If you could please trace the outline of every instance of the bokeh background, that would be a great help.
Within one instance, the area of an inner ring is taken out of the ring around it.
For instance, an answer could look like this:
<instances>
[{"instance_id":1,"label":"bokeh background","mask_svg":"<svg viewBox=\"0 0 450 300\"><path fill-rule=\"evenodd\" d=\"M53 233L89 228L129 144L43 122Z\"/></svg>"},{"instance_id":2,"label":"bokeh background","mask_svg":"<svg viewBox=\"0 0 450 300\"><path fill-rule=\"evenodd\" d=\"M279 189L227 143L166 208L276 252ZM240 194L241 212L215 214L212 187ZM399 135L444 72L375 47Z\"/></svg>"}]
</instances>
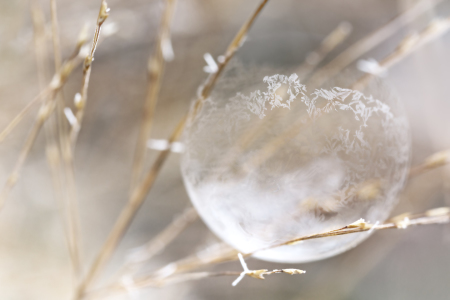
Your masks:
<instances>
[{"instance_id":1,"label":"bokeh background","mask_svg":"<svg viewBox=\"0 0 450 300\"><path fill-rule=\"evenodd\" d=\"M95 256L128 197L133 155L146 89L146 62L153 49L164 1L146 0L110 1L111 14L107 21L117 25L118 32L104 40L98 48L93 65L86 114L75 153L75 173L80 210L83 244L83 264L85 269ZM361 245L341 255L318 262L289 266L249 259L248 264L251 269L293 267L307 270L302 276L274 275L263 281L246 278L236 287L231 287L232 277L211 278L157 289L146 289L134 294L120 296L115 299L426 299L448 299L450 294L450 226L436 225L376 233ZM45 153L45 136L42 131L30 154L18 183L0 214L0 299L70 299L72 286L71 268ZM196 95L197 88L205 79L203 54L207 52L216 57L222 52L259 1L217 0L178 0L171 35L176 59L167 64L151 137L162 140L169 135ZM400 96L410 121L412 137L412 166L436 151L450 148L450 91L448 87L450 75L450 32L409 56L390 70L386 80ZM410 0L363 0L359 1L307 0L271 0L251 30L249 37L261 35L279 35L285 32L300 32L307 37L298 54L304 57L342 21L349 21L353 27L352 35L328 57L327 61L350 45L384 24L417 1ZM39 91L30 7L30 1L0 0L0 128L4 128L13 118ZM179 171L179 154L172 154L160 176L104 274L112 272L132 250L152 238L190 204ZM441 206L450 206L450 174L447 166L419 176L407 183L398 206L393 214L409 211L418 212ZM81 27L87 22L92 35L100 1L85 1L57 0L63 58L71 53ZM218 241L199 219L162 253L158 255L146 266L146 270L154 270ZM450 1L442 1L434 9L430 9L363 57L381 59L394 50L399 41L409 33L422 30L433 18L450 16ZM10 136L0 144L0 182L5 182L13 167L37 111L37 106ZM65 99L71 99L80 88L82 71L78 67L64 88ZM49 1L39 0L47 22L49 58L52 62ZM241 265L237 261L207 269L241 271ZM157 152L149 149L147 164L152 162Z\"/></svg>"}]
</instances>

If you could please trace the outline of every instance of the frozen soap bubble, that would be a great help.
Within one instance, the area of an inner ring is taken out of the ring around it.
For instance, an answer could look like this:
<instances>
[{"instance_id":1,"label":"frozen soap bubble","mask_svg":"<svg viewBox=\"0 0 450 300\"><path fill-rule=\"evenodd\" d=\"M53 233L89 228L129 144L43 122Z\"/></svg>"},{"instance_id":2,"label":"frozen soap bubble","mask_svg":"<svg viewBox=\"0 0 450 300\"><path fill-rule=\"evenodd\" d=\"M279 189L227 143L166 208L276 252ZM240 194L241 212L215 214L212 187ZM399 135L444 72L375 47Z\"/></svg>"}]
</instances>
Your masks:
<instances>
[{"instance_id":1,"label":"frozen soap bubble","mask_svg":"<svg viewBox=\"0 0 450 300\"><path fill-rule=\"evenodd\" d=\"M250 252L294 238L339 228L363 218L372 223L385 221L396 203L396 198L404 182L408 169L410 151L409 128L401 105L396 97L379 81L374 81L362 92L348 89L351 76L340 76L348 78L319 89L309 90L295 73L273 73L273 69L248 67L235 63L226 73L219 83L216 92L206 101L198 115L191 121L184 135L186 149L182 159L182 173L189 196L204 221L216 235L243 253ZM305 241L299 244L258 252L255 256L263 260L292 263L319 260L344 252L367 238L370 232Z\"/></svg>"}]
</instances>

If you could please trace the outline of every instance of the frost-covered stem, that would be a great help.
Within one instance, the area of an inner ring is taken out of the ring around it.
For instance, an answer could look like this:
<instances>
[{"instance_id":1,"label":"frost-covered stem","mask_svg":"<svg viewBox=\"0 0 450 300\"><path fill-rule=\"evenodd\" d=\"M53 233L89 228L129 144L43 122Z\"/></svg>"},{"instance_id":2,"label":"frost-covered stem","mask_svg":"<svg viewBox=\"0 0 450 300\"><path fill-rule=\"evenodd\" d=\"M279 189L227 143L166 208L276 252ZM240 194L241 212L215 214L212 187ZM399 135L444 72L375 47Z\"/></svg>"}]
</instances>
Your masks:
<instances>
[{"instance_id":1,"label":"frost-covered stem","mask_svg":"<svg viewBox=\"0 0 450 300\"><path fill-rule=\"evenodd\" d=\"M379 70L384 70L389 68L396 64L421 47L445 34L450 28L450 17L442 20L440 19L434 20L419 34L411 35L404 39L398 46L395 51L383 59L379 64ZM358 90L362 90L377 73L367 73L352 85L351 89Z\"/></svg>"},{"instance_id":2,"label":"frost-covered stem","mask_svg":"<svg viewBox=\"0 0 450 300\"><path fill-rule=\"evenodd\" d=\"M93 40L89 54L85 57L83 67L83 76L79 101L76 102L76 116L78 124L81 125L84 115L88 89L91 72L92 68L91 68L94 58L94 54L98 44L102 25L108 17L109 9L105 0L101 0L101 4L98 16ZM70 138L71 144L74 146L76 142L80 128L81 127L71 126Z\"/></svg>"},{"instance_id":3,"label":"frost-covered stem","mask_svg":"<svg viewBox=\"0 0 450 300\"><path fill-rule=\"evenodd\" d=\"M147 67L148 77L147 92L144 106L144 110L139 132L134 156L131 186L131 191L136 187L141 177L142 169L146 155L146 144L150 134L156 105L158 98L165 65L164 48L164 43L170 42L170 28L174 13L177 0L166 0L166 6L162 17L155 48L148 61Z\"/></svg>"},{"instance_id":4,"label":"frost-covered stem","mask_svg":"<svg viewBox=\"0 0 450 300\"><path fill-rule=\"evenodd\" d=\"M372 49L396 33L399 28L414 20L414 19L427 10L439 4L443 0L421 0L404 12L400 14L392 20L383 26L355 43L340 54L329 63L319 70L310 78L309 82L316 87L320 86L328 79L336 75L353 62L364 54Z\"/></svg>"},{"instance_id":5,"label":"frost-covered stem","mask_svg":"<svg viewBox=\"0 0 450 300\"><path fill-rule=\"evenodd\" d=\"M181 215L177 216L169 225L150 241L138 248L136 252L131 254L130 258L121 268L118 272L118 276L114 277L119 279L132 274L147 262L155 255L160 252L182 232L187 227L198 218L197 211L191 207L184 211Z\"/></svg>"},{"instance_id":6,"label":"frost-covered stem","mask_svg":"<svg viewBox=\"0 0 450 300\"><path fill-rule=\"evenodd\" d=\"M86 289L95 278L110 258L115 249L144 201L146 196L152 187L164 163L167 159L170 153L170 146L167 150L161 151L155 162L146 174L142 181L133 192L129 200L121 212L105 243L101 249L98 255L79 288L76 297L78 299L82 298ZM198 110L203 102L208 97L214 86L219 76L227 64L244 40L246 34L268 0L264 0L241 28L227 49L223 62L219 64L219 70L215 73L210 75L203 86L201 90L200 96L195 103L193 111L182 118L169 139L169 145L178 139L181 135L189 117L193 116Z\"/></svg>"}]
</instances>

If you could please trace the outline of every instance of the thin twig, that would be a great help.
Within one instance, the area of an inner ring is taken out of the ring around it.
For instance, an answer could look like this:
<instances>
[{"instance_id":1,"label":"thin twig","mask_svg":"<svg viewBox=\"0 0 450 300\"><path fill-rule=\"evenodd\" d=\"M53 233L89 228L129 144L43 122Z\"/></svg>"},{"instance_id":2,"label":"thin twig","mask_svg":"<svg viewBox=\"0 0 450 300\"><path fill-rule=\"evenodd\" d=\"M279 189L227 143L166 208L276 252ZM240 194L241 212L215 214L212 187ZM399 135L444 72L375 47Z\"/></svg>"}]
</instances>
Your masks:
<instances>
[{"instance_id":1,"label":"thin twig","mask_svg":"<svg viewBox=\"0 0 450 300\"><path fill-rule=\"evenodd\" d=\"M409 174L409 178L411 178L417 176L426 172L427 171L443 166L447 164L450 164L450 149L448 150L444 150L433 154L424 160L424 162L416 166L411 168Z\"/></svg>"},{"instance_id":2,"label":"thin twig","mask_svg":"<svg viewBox=\"0 0 450 300\"><path fill-rule=\"evenodd\" d=\"M170 152L170 146L169 149L161 152L141 183L134 191L128 202L120 214L120 215L98 255L95 261L78 290L76 300L82 297L86 289L96 277L99 272L110 258L121 239L143 202L147 194L151 188L164 163L168 157ZM194 104L193 108L179 123L169 139L169 145L180 137L189 117L194 117L214 87L218 78L230 60L244 41L248 31L261 11L269 0L263 0L252 15L244 24L228 47L223 60L219 65L217 73L210 74L202 88L199 97Z\"/></svg>"},{"instance_id":3,"label":"thin twig","mask_svg":"<svg viewBox=\"0 0 450 300\"><path fill-rule=\"evenodd\" d=\"M324 60L326 56L338 46L349 36L352 31L352 27L350 23L346 22L341 22L334 30L323 39L319 47L315 50L308 54L305 60L296 72L299 76L301 82L305 78Z\"/></svg>"},{"instance_id":4,"label":"thin twig","mask_svg":"<svg viewBox=\"0 0 450 300\"><path fill-rule=\"evenodd\" d=\"M33 127L29 134L21 151L18 159L7 181L0 194L0 209L2 208L9 193L16 183L18 179L21 170L30 150L33 145L36 138L45 121L52 112L53 112L54 106L53 100L55 96L54 92L48 101L43 105L39 111L37 118Z\"/></svg>"},{"instance_id":5,"label":"thin twig","mask_svg":"<svg viewBox=\"0 0 450 300\"><path fill-rule=\"evenodd\" d=\"M258 252L276 248L283 246L295 245L303 241L327 237L344 235L361 232L382 230L387 229L405 229L411 226L437 224L442 224L450 222L450 208L445 207L428 210L424 213L413 215L402 214L393 218L389 221L380 225L372 224L366 222L362 219L341 228L325 232L292 239L284 242L267 247L251 252L244 254L245 257L251 256Z\"/></svg>"},{"instance_id":6,"label":"thin twig","mask_svg":"<svg viewBox=\"0 0 450 300\"><path fill-rule=\"evenodd\" d=\"M145 159L147 151L146 150L147 139L149 138L154 117L155 108L157 103L166 61L171 59L171 57L167 57L167 50L165 45L170 44L170 27L173 17L177 0L166 0L166 6L162 17L155 49L149 59L147 67L148 77L147 92L145 101L144 110L134 155L132 176L131 185L131 190L132 192L139 182L141 177L142 169Z\"/></svg>"},{"instance_id":7,"label":"thin twig","mask_svg":"<svg viewBox=\"0 0 450 300\"><path fill-rule=\"evenodd\" d=\"M362 90L374 76L378 75L383 70L390 68L421 47L445 34L450 28L450 17L447 18L434 20L419 34L410 35L399 44L395 51L382 60L379 64L379 68L371 73L367 73L351 86L351 89L356 90Z\"/></svg>"},{"instance_id":8,"label":"thin twig","mask_svg":"<svg viewBox=\"0 0 450 300\"><path fill-rule=\"evenodd\" d=\"M380 225L367 223L362 219L341 228L320 233L287 240L287 241L244 254L239 257L234 255L233 260L243 257L249 257L259 252L284 246L291 246L307 240L337 236L358 233L388 229L405 229L412 226L439 224L450 223L450 208L446 207L442 207L429 210L424 213L412 215L410 214L402 214ZM154 274L133 278L124 284L111 286L109 288L97 291L96 295L109 295L119 293L130 290L135 290L150 287L159 287L172 284L218 276L227 276L248 275L255 278L260 278L260 276L276 273L301 274L305 271L294 269L287 269L268 271L266 269L253 271L247 270L244 266L244 272L203 272L189 273L161 278L162 277L155 277ZM219 260L215 262L224 262Z\"/></svg>"},{"instance_id":9,"label":"thin twig","mask_svg":"<svg viewBox=\"0 0 450 300\"><path fill-rule=\"evenodd\" d=\"M20 122L30 110L33 106L33 105L38 103L44 99L52 93L60 90L67 80L69 76L75 68L79 65L81 61L79 55L81 49L86 42L86 37L85 32L86 27L84 27L79 36L74 50L72 54L56 73L54 75L52 80L47 87L43 90L26 105L21 111L7 126L0 134L0 142L2 142L12 131Z\"/></svg>"},{"instance_id":10,"label":"thin twig","mask_svg":"<svg viewBox=\"0 0 450 300\"><path fill-rule=\"evenodd\" d=\"M41 128L46 120L50 115L55 107L54 102L57 93L65 83L75 67L77 66L80 61L78 54L85 42L84 36L80 36L73 55L63 64L58 72L54 75L52 80L46 89L33 99L33 102L38 100L45 99L44 96L48 97L46 101L39 111L35 123L32 128L20 153L17 161L12 172L9 177L3 189L0 194L0 209L2 208L9 193L17 181L20 171L37 136ZM20 114L20 118L17 117L12 120L13 125L9 124L7 127L7 134L15 127L25 114L23 110ZM6 137L6 134L2 137Z\"/></svg>"},{"instance_id":11,"label":"thin twig","mask_svg":"<svg viewBox=\"0 0 450 300\"><path fill-rule=\"evenodd\" d=\"M182 232L188 225L197 220L198 216L197 211L191 207L184 211L181 215L177 217L162 231L155 237L144 245L140 247L131 255L129 260L124 264L118 272L118 275L114 278L121 278L130 274L132 274L148 261L155 255L160 252Z\"/></svg>"},{"instance_id":12,"label":"thin twig","mask_svg":"<svg viewBox=\"0 0 450 300\"><path fill-rule=\"evenodd\" d=\"M432 8L443 1L441 0L421 0L411 7L380 28L358 41L336 57L329 63L315 73L310 79L311 84L316 87L321 86L327 79L336 75L353 62L365 53L369 51L390 37L397 32L399 28L407 24L412 21L425 11Z\"/></svg>"},{"instance_id":13,"label":"thin twig","mask_svg":"<svg viewBox=\"0 0 450 300\"><path fill-rule=\"evenodd\" d=\"M57 197L61 197L62 202L68 204L64 206L63 214L65 217L67 225L69 244L69 249L72 259L73 269L75 277L78 280L81 274L81 246L79 209L76 194L72 154L70 144L67 125L63 111L65 104L62 87L57 95L56 104L56 121L52 123L55 132L51 144L47 146L49 162L53 169L52 173L56 173L58 178L53 179L57 192ZM56 73L60 68L62 63L59 36L59 31L56 0L51 0L50 4L52 31L52 37L55 69ZM59 152L56 140L57 137L59 141ZM64 173L61 173L61 166L62 166ZM65 189L66 193L61 192ZM63 159L61 163L61 155Z\"/></svg>"},{"instance_id":14,"label":"thin twig","mask_svg":"<svg viewBox=\"0 0 450 300\"><path fill-rule=\"evenodd\" d=\"M91 71L92 70L91 66L94 59L94 54L98 44L102 25L108 17L109 9L105 0L101 0L101 4L98 16L92 44L89 54L85 58L83 66L83 76L80 95L79 100L75 103L77 108L76 115L77 121L79 125L81 125L84 115L88 89ZM80 128L72 125L70 135L71 144L75 146Z\"/></svg>"},{"instance_id":15,"label":"thin twig","mask_svg":"<svg viewBox=\"0 0 450 300\"><path fill-rule=\"evenodd\" d=\"M176 262L171 263L155 272L151 276L154 278L164 278L182 272L188 271L211 264L234 260L237 252L234 249L225 247L226 251L213 251L207 255L203 253L199 253ZM409 175L409 179L415 176L417 176L426 172L450 163L450 150L444 150L434 154L425 159L423 163L411 168ZM372 189L377 187L375 186L362 185L360 193L369 194L366 190L372 190L371 194L377 194Z\"/></svg>"}]
</instances>

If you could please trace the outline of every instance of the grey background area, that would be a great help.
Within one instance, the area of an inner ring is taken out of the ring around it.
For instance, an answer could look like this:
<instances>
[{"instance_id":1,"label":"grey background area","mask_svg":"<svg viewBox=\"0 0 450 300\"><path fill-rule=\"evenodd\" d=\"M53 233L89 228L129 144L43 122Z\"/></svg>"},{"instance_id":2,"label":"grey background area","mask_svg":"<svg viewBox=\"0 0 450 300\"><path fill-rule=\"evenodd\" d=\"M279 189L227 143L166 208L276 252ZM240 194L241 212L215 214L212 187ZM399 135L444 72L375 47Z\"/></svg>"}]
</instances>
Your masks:
<instances>
[{"instance_id":1,"label":"grey background area","mask_svg":"<svg viewBox=\"0 0 450 300\"><path fill-rule=\"evenodd\" d=\"M133 153L146 90L146 60L153 49L162 9L162 1L146 0L110 0L111 14L107 22L116 22L119 32L104 41L98 48L93 65L86 114L75 153L75 168L83 238L83 266L87 267L98 251L128 197ZM249 259L248 264L251 269L293 267L307 270L305 275L290 276L283 274L270 276L264 281L246 278L236 287L231 287L232 277L211 278L172 286L162 289L146 289L135 295L124 295L115 299L450 299L450 228L447 224L422 227L379 232L357 247L341 255L318 262L290 266ZM21 178L0 214L0 299L16 300L29 299L69 299L72 287L70 262L52 189L51 178L45 155L45 135L41 133L25 165ZM195 97L198 86L205 80L203 53L210 52L215 58L222 53L238 29L259 1L217 0L179 0L173 25L174 61L167 64L152 133L153 138L162 139L167 137ZM401 97L410 121L412 136L412 165L417 164L430 154L450 147L450 90L448 86L450 75L450 33L418 50L391 69L386 79ZM354 29L348 40L331 53L330 59L351 44L387 22L416 1L409 0L342 0L271 0L262 13L248 36L275 35L297 31L309 37L296 55L302 58L342 21L349 21ZM4 127L39 92L29 0L0 0L0 129ZM104 274L110 274L122 263L129 251L151 239L190 203L179 172L179 154L173 154L169 159L155 185L119 247ZM444 167L424 174L407 183L398 206L393 213L418 212L441 206L450 206L450 169ZM67 57L71 52L80 28L87 22L93 27L98 11L99 1L81 1L57 0L63 56ZM179 238L145 267L148 272L218 241L199 219L182 234ZM391 52L402 38L412 32L423 29L434 17L449 17L450 1L443 1L436 8L425 13L363 57L381 59ZM36 115L37 107L0 146L0 182L5 183ZM80 87L82 71L78 67L64 89L68 104ZM241 271L239 262L231 262L207 269ZM40 4L49 20L49 1L41 0ZM157 152L149 150L146 168L154 159ZM259 51L270 51L270 40L268 46Z\"/></svg>"}]
</instances>

